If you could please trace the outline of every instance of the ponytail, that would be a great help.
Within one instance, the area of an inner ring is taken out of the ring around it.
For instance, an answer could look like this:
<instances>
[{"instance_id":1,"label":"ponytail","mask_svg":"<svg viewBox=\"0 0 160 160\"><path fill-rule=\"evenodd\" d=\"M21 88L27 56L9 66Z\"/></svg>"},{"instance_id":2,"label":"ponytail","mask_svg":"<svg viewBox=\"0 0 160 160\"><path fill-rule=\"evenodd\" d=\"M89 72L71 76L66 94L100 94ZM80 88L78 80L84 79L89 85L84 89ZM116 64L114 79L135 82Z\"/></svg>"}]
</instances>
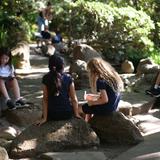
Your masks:
<instances>
[{"instance_id":1,"label":"ponytail","mask_svg":"<svg viewBox=\"0 0 160 160\"><path fill-rule=\"evenodd\" d=\"M48 88L49 94L54 95L58 95L60 92L62 84L62 74L64 67L64 62L62 58L58 56L54 55L52 55L49 59L49 63L48 67L50 71L49 70L48 81Z\"/></svg>"},{"instance_id":2,"label":"ponytail","mask_svg":"<svg viewBox=\"0 0 160 160\"><path fill-rule=\"evenodd\" d=\"M62 78L61 79L62 75L58 72L53 70L49 72L49 74L48 81L49 79L48 84L48 88L49 94L53 95L57 95L61 92L60 91L62 84L61 80Z\"/></svg>"}]
</instances>

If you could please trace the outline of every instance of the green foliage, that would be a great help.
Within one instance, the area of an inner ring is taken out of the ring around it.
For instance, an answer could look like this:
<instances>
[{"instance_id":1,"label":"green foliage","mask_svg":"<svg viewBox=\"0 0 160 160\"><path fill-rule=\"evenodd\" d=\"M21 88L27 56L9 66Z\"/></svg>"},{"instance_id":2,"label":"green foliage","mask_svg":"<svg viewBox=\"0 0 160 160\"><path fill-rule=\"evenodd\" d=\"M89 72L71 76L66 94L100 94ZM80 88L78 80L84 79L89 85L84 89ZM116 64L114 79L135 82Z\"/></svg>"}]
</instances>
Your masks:
<instances>
[{"instance_id":1,"label":"green foliage","mask_svg":"<svg viewBox=\"0 0 160 160\"><path fill-rule=\"evenodd\" d=\"M150 57L155 63L160 65L160 49L154 49L152 52L151 50Z\"/></svg>"},{"instance_id":2,"label":"green foliage","mask_svg":"<svg viewBox=\"0 0 160 160\"><path fill-rule=\"evenodd\" d=\"M144 56L148 50L152 50L154 46L151 40L151 32L154 28L154 24L150 17L142 11L138 11L131 7L127 7L119 8L108 5L103 3L97 2L87 2L80 0L73 3L61 3L55 7L56 13L55 11L53 23L55 28L58 26L62 30L66 33L69 39L86 39L89 44L89 41L92 45L97 44L102 47L102 51L107 58L108 53L113 53L113 57L117 56L120 51L124 56L129 58L132 53L136 54L139 58Z\"/></svg>"},{"instance_id":3,"label":"green foliage","mask_svg":"<svg viewBox=\"0 0 160 160\"><path fill-rule=\"evenodd\" d=\"M0 24L3 24L0 27L0 45L2 46L6 46L11 48L11 47L15 46L18 41L24 40L28 40L29 32L29 27L27 22L21 17L9 16L4 14L4 15L0 17Z\"/></svg>"},{"instance_id":4,"label":"green foliage","mask_svg":"<svg viewBox=\"0 0 160 160\"><path fill-rule=\"evenodd\" d=\"M32 5L34 1L35 0L22 0L24 1L18 0L4 0L6 1L1 1L0 10L0 45L2 46L6 46L11 48L16 45L17 42L23 40L29 41L31 34L31 32L30 28L32 21L30 14L31 13L33 14L35 12L31 12L34 10Z\"/></svg>"}]
</instances>

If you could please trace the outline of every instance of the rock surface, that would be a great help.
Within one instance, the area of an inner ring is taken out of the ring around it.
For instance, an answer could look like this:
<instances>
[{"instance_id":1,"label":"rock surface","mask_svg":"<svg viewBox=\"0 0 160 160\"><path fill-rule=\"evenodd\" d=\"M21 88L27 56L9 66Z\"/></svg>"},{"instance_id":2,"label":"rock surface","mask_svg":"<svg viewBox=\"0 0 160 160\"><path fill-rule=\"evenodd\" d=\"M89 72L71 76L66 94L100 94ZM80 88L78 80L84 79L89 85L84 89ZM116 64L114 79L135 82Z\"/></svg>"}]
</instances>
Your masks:
<instances>
[{"instance_id":1,"label":"rock surface","mask_svg":"<svg viewBox=\"0 0 160 160\"><path fill-rule=\"evenodd\" d=\"M64 121L52 121L48 122L41 126L40 127L33 125L24 130L12 143L11 156L15 158L33 157L38 154L48 152L59 151L63 151L69 149L82 148L95 146L99 145L99 139L95 133L84 120L78 119L70 119L72 120Z\"/></svg>"},{"instance_id":2,"label":"rock surface","mask_svg":"<svg viewBox=\"0 0 160 160\"><path fill-rule=\"evenodd\" d=\"M144 140L141 133L137 126L133 123L125 116L122 113L118 112L113 112L112 114L104 116L94 116L89 123L91 124L91 126L96 133L102 143L122 144L136 144Z\"/></svg>"}]
</instances>

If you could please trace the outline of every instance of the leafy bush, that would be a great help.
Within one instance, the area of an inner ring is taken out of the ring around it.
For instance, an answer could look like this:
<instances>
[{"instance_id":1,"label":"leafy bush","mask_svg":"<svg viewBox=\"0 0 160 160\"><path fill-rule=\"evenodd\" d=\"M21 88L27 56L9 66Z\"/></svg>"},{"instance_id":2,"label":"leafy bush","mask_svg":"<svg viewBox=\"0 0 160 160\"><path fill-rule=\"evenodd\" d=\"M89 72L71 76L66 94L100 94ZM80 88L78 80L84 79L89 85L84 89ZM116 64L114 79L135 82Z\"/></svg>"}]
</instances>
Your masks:
<instances>
[{"instance_id":1,"label":"leafy bush","mask_svg":"<svg viewBox=\"0 0 160 160\"><path fill-rule=\"evenodd\" d=\"M0 16L0 25L1 23L0 30L0 43L1 41L0 45L3 46L10 47L10 48L15 46L17 42L21 41L22 40L26 40L26 42L29 38L29 26L28 24L22 17L10 16L4 14L3 16Z\"/></svg>"},{"instance_id":2,"label":"leafy bush","mask_svg":"<svg viewBox=\"0 0 160 160\"><path fill-rule=\"evenodd\" d=\"M12 48L18 41L25 40L30 40L32 28L31 27L35 20L35 7L33 4L34 0L22 0L24 1L19 0L13 1L9 0L5 0L0 2L0 45L2 46L6 46Z\"/></svg>"},{"instance_id":3,"label":"leafy bush","mask_svg":"<svg viewBox=\"0 0 160 160\"><path fill-rule=\"evenodd\" d=\"M63 30L70 39L86 39L88 43L92 45L96 45L100 46L101 50L106 57L112 53L112 57L116 57L120 53L125 57L129 58L134 52L139 58L145 56L145 54L148 50L152 50L154 46L151 40L151 32L154 28L154 24L148 15L141 11L138 11L131 7L118 8L99 2L85 2L81 0L74 3L60 3L55 7L55 11L53 22L53 28L59 27Z\"/></svg>"},{"instance_id":4,"label":"leafy bush","mask_svg":"<svg viewBox=\"0 0 160 160\"><path fill-rule=\"evenodd\" d=\"M150 57L155 63L160 65L160 49L154 49L152 52L151 50Z\"/></svg>"}]
</instances>

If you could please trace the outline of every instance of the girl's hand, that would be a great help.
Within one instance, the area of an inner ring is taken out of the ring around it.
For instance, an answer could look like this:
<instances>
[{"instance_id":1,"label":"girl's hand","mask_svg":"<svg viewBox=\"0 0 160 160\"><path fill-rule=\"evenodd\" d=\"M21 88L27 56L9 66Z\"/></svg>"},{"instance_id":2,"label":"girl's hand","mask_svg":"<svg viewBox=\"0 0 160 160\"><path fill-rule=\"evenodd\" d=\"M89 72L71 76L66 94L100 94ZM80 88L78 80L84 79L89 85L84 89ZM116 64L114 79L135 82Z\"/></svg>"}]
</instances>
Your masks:
<instances>
[{"instance_id":1,"label":"girl's hand","mask_svg":"<svg viewBox=\"0 0 160 160\"><path fill-rule=\"evenodd\" d=\"M47 120L44 118L42 118L36 122L35 125L40 126L46 122Z\"/></svg>"}]
</instances>

